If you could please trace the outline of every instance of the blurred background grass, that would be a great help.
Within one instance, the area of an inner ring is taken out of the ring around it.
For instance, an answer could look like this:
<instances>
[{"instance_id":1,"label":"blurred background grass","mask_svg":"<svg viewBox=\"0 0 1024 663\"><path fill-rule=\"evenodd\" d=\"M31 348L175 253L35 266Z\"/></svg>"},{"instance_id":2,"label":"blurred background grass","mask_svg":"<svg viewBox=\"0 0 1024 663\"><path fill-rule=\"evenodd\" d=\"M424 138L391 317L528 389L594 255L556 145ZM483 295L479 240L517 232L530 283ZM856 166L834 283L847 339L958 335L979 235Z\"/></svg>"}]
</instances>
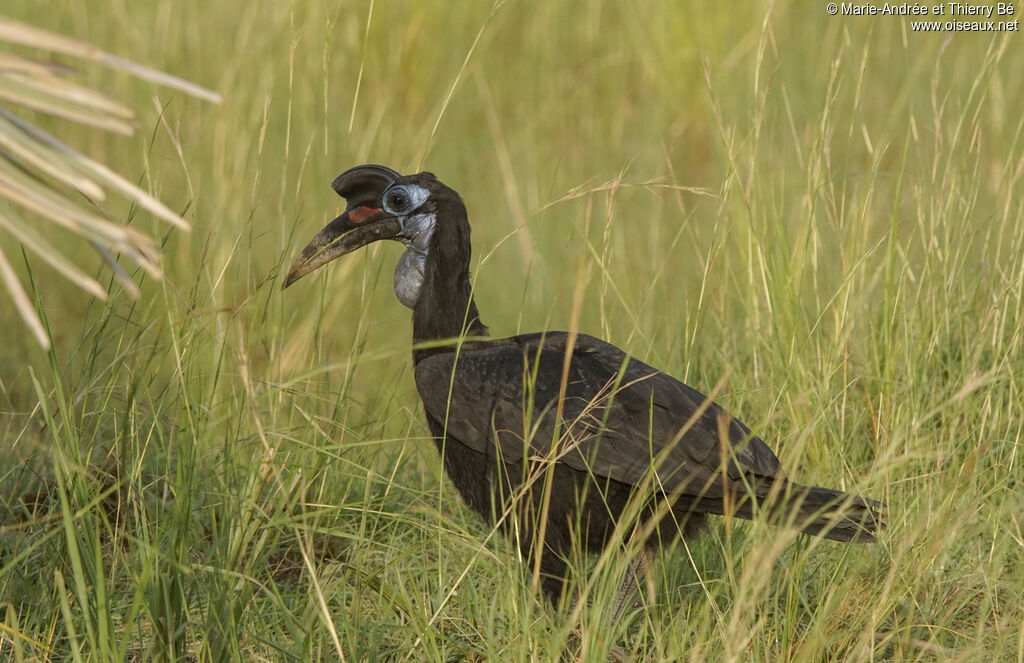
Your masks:
<instances>
[{"instance_id":1,"label":"blurred background grass","mask_svg":"<svg viewBox=\"0 0 1024 663\"><path fill-rule=\"evenodd\" d=\"M135 138L89 132L39 117L46 128L150 189L193 224L192 233L171 232L147 215L111 202L107 212L164 238L165 282L142 281L142 298L91 302L30 260L55 350L40 352L7 304L0 367L0 659L173 660L547 660L559 656L573 627L581 627L582 658L603 661L614 643L639 660L1020 660L1024 639L1020 456L1024 248L1021 44L1018 34L916 34L904 18L834 18L814 3L571 3L74 1L7 0L3 12L216 89L225 99L218 107L105 72L83 71L83 78L141 109ZM279 270L343 204L328 187L337 172L369 160L404 171L431 170L464 196L473 226L477 302L494 335L578 325L705 391L727 376L718 399L765 438L799 480L862 492L890 503L892 531L873 547L784 538L761 523L720 525L706 541L670 552L656 577L657 603L615 631L602 627L600 601L574 625L530 596L512 548L460 507L428 440L411 377L409 315L390 292L398 245L374 246L281 293ZM1 239L8 256L21 256L8 236Z\"/></svg>"}]
</instances>

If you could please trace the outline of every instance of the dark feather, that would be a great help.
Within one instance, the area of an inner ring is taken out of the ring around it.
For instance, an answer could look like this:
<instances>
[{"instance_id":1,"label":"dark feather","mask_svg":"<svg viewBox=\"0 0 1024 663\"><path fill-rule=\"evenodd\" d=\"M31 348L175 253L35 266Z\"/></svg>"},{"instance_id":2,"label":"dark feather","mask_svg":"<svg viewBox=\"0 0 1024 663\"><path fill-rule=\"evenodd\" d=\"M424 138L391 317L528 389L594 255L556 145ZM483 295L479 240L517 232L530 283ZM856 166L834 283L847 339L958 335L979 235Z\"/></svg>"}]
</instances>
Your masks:
<instances>
[{"instance_id":1,"label":"dark feather","mask_svg":"<svg viewBox=\"0 0 1024 663\"><path fill-rule=\"evenodd\" d=\"M750 518L760 505L781 518L792 518L801 529L841 541L867 536L880 519L879 506L826 489L811 488L788 482L774 453L743 424L700 393L601 340L583 334L577 335L570 362L565 362L570 336L564 332L545 332L474 344L456 352L435 354L416 363L416 382L428 416L438 423L451 439L485 456L497 450L502 461L518 465L530 461L556 461L596 479L634 486L648 482L656 494L680 501L690 513L725 513ZM565 393L560 418L556 412L563 380Z\"/></svg>"}]
</instances>

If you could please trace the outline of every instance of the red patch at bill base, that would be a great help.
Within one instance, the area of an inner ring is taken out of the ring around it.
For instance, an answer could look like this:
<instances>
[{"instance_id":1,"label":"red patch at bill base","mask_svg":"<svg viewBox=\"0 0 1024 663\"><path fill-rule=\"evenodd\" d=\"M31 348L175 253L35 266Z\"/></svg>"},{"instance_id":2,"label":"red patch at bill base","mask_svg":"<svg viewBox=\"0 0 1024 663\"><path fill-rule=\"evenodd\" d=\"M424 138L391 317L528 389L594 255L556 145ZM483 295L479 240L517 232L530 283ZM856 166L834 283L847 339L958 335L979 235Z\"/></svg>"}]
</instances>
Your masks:
<instances>
[{"instance_id":1,"label":"red patch at bill base","mask_svg":"<svg viewBox=\"0 0 1024 663\"><path fill-rule=\"evenodd\" d=\"M355 223L361 223L369 218L381 213L382 209L366 206L362 206L353 209L348 214L349 220Z\"/></svg>"}]
</instances>

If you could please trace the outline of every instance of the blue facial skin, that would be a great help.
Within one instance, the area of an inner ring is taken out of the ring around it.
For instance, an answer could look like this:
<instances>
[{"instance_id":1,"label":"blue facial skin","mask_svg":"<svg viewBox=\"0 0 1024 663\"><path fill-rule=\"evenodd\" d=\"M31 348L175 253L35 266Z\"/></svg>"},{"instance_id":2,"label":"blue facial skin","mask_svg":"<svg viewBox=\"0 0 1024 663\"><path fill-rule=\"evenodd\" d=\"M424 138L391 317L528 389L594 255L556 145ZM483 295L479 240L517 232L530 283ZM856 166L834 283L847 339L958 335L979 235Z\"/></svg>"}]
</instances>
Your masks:
<instances>
[{"instance_id":1,"label":"blue facial skin","mask_svg":"<svg viewBox=\"0 0 1024 663\"><path fill-rule=\"evenodd\" d=\"M402 242L407 248L399 260L394 273L394 290L399 301L408 308L414 309L423 283L426 259L436 222L436 215L427 213L409 215L410 212L419 208L429 196L429 190L416 185L399 185L386 192L382 201L384 210L399 217L402 223L402 232L395 239ZM396 209L391 202L403 203Z\"/></svg>"}]
</instances>

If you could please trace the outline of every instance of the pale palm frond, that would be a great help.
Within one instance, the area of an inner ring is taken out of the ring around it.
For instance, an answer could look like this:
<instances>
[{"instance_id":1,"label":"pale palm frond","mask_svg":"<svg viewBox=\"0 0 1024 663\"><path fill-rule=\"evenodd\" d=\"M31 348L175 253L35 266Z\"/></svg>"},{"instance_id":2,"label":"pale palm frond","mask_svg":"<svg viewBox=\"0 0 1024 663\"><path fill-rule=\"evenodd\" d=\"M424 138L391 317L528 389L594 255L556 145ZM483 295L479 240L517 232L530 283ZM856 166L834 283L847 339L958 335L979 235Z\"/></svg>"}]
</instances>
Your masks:
<instances>
[{"instance_id":1,"label":"pale palm frond","mask_svg":"<svg viewBox=\"0 0 1024 663\"><path fill-rule=\"evenodd\" d=\"M158 241L134 227L105 217L90 201L101 202L111 191L132 201L156 217L186 232L190 227L187 221L147 192L19 116L18 109L48 114L96 129L129 135L134 132L134 110L102 93L72 80L79 70L64 64L40 61L0 49L0 232L7 232L29 252L41 258L80 289L102 299L107 294L100 284L54 248L16 208L79 236L98 251L129 295L137 298L138 290L116 257L126 258L154 278L162 278ZM166 73L142 66L105 52L96 46L0 15L0 43L15 44L94 63L216 103L221 99L216 93ZM50 338L6 255L0 250L0 276L18 312L43 348L49 348Z\"/></svg>"}]
</instances>

